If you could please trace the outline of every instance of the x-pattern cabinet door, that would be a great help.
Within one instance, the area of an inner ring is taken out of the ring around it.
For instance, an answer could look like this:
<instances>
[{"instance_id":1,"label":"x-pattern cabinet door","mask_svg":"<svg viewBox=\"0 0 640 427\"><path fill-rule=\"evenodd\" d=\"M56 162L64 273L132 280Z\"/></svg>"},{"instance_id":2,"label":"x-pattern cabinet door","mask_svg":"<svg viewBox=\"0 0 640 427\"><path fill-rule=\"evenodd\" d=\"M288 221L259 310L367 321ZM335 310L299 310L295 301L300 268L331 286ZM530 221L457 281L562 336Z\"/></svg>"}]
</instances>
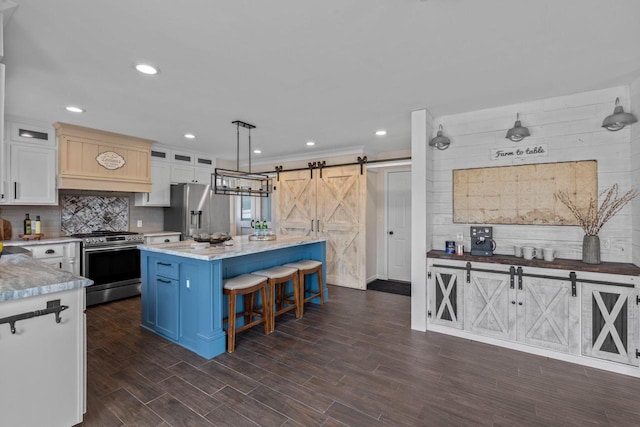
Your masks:
<instances>
[{"instance_id":1,"label":"x-pattern cabinet door","mask_svg":"<svg viewBox=\"0 0 640 427\"><path fill-rule=\"evenodd\" d=\"M510 288L510 277L507 271L505 274L488 272L472 271L470 275L470 281L465 290L465 329L482 335L511 340L515 339L515 304L510 303L515 300L515 291Z\"/></svg>"},{"instance_id":2,"label":"x-pattern cabinet door","mask_svg":"<svg viewBox=\"0 0 640 427\"><path fill-rule=\"evenodd\" d=\"M429 282L429 310L430 314L429 321L432 323L462 329L464 325L463 320L464 272L460 270L440 267L434 267L432 270L433 274Z\"/></svg>"},{"instance_id":3,"label":"x-pattern cabinet door","mask_svg":"<svg viewBox=\"0 0 640 427\"><path fill-rule=\"evenodd\" d=\"M582 283L582 354L588 356L599 358L631 365L638 366L640 360L635 356L638 349L638 306L636 302L638 291L632 287L614 286L586 283Z\"/></svg>"},{"instance_id":4,"label":"x-pattern cabinet door","mask_svg":"<svg viewBox=\"0 0 640 427\"><path fill-rule=\"evenodd\" d=\"M522 280L522 289L518 289L517 306L517 340L524 343L567 353L579 354L579 298L572 296L570 281L524 276Z\"/></svg>"}]
</instances>

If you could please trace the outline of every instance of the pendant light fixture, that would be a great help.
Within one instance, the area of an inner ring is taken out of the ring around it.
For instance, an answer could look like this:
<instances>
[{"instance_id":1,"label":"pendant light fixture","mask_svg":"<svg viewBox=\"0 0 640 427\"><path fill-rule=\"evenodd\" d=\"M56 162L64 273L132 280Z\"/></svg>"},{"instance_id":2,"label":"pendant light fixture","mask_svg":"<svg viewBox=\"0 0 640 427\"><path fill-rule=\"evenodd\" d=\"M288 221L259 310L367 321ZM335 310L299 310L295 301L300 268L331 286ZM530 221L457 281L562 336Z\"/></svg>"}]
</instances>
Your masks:
<instances>
[{"instance_id":1,"label":"pendant light fixture","mask_svg":"<svg viewBox=\"0 0 640 427\"><path fill-rule=\"evenodd\" d=\"M268 197L272 190L271 178L263 174L252 173L251 168L251 130L256 128L256 126L242 121L237 120L232 122L236 127L237 141L236 154L236 170L232 170L220 168L215 168L214 180L213 185L215 194L248 196L255 197ZM248 161L248 172L240 171L240 132L241 128L246 129L248 133L248 140L249 152Z\"/></svg>"},{"instance_id":2,"label":"pendant light fixture","mask_svg":"<svg viewBox=\"0 0 640 427\"><path fill-rule=\"evenodd\" d=\"M518 142L522 140L526 137L530 136L530 132L529 132L528 128L522 126L521 122L519 119L519 113L517 113L517 118L515 122L514 127L507 131L506 138L512 140L510 141Z\"/></svg>"},{"instance_id":3,"label":"pendant light fixture","mask_svg":"<svg viewBox=\"0 0 640 427\"><path fill-rule=\"evenodd\" d=\"M439 128L436 137L432 138L429 142L429 147L434 147L440 150L444 150L448 148L451 142L449 138L445 136L443 136L443 129L442 125L439 125Z\"/></svg>"},{"instance_id":4,"label":"pendant light fixture","mask_svg":"<svg viewBox=\"0 0 640 427\"><path fill-rule=\"evenodd\" d=\"M616 131L620 130L626 126L627 124L631 124L637 122L637 118L633 114L624 112L623 108L620 104L618 96L615 101L615 105L613 113L605 118L601 126L610 131Z\"/></svg>"}]
</instances>

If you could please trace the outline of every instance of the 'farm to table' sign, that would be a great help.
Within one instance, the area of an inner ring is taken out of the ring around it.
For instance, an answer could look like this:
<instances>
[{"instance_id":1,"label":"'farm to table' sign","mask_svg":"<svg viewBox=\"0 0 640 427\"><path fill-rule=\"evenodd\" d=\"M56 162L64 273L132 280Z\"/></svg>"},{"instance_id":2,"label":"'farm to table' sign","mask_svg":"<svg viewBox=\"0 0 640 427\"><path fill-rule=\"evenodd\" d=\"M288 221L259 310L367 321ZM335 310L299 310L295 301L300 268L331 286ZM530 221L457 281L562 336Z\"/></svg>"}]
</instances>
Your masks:
<instances>
[{"instance_id":1,"label":"'farm to table' sign","mask_svg":"<svg viewBox=\"0 0 640 427\"><path fill-rule=\"evenodd\" d=\"M492 149L490 156L491 160L531 158L532 157L544 157L548 156L548 148L547 144L535 144L537 145L525 146L515 146L510 148Z\"/></svg>"}]
</instances>

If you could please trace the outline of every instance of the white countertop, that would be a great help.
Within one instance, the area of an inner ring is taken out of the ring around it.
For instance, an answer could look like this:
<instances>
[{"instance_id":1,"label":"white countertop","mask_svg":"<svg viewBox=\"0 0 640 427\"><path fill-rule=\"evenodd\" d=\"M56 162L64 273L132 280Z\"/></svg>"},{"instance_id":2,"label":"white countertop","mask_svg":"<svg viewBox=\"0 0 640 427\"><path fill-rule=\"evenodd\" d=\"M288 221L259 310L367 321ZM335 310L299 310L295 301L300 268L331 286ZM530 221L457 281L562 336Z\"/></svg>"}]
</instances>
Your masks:
<instances>
[{"instance_id":1,"label":"white countertop","mask_svg":"<svg viewBox=\"0 0 640 427\"><path fill-rule=\"evenodd\" d=\"M191 246L195 241L183 241L170 243L151 245L139 245L138 248L142 250L208 261L224 259L285 248L289 247L326 241L326 238L304 236L278 235L275 241L249 241L247 236L237 236L233 238L234 246L226 246L222 244L218 244L202 249L192 249Z\"/></svg>"},{"instance_id":2,"label":"white countertop","mask_svg":"<svg viewBox=\"0 0 640 427\"><path fill-rule=\"evenodd\" d=\"M64 237L45 238L38 240L26 240L18 239L5 241L3 242L5 246L15 246L38 245L42 245L62 243L78 242L82 242L82 238L76 238L68 236L62 236Z\"/></svg>"},{"instance_id":3,"label":"white countertop","mask_svg":"<svg viewBox=\"0 0 640 427\"><path fill-rule=\"evenodd\" d=\"M14 255L4 255L0 257L0 302L19 299L37 295L48 294L91 285L94 281L53 267L24 254L16 254Z\"/></svg>"}]
</instances>

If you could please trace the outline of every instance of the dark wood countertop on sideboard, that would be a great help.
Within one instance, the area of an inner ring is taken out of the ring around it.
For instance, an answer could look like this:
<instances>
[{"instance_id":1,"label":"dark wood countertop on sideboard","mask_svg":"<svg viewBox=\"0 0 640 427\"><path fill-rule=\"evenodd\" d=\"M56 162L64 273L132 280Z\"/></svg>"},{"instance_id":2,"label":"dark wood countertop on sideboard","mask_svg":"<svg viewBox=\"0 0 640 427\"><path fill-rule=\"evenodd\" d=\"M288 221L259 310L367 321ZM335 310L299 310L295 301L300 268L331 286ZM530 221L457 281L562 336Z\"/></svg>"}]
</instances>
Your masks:
<instances>
[{"instance_id":1,"label":"dark wood countertop on sideboard","mask_svg":"<svg viewBox=\"0 0 640 427\"><path fill-rule=\"evenodd\" d=\"M603 262L596 265L586 264L579 260L565 259L557 258L553 261L547 261L536 259L528 260L510 255L473 256L468 253L461 255L449 254L443 251L437 250L432 250L427 253L427 257L432 258L476 262L524 266L540 268L561 269L566 270L625 275L636 276L640 276L640 267L630 263Z\"/></svg>"}]
</instances>

